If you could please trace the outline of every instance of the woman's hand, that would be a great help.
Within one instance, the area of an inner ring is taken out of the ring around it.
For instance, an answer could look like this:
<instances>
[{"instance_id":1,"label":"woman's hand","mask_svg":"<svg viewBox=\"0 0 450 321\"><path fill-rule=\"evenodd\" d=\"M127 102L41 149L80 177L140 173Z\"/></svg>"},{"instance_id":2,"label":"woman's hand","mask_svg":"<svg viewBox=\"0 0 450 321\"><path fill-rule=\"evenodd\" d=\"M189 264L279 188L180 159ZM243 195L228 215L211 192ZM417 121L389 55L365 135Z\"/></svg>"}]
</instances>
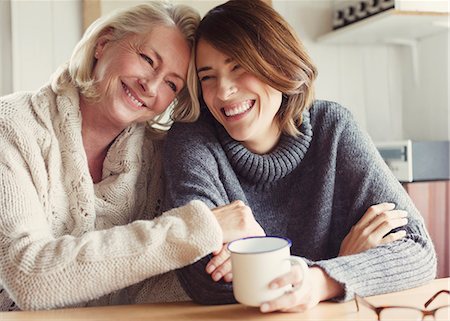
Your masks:
<instances>
[{"instance_id":1,"label":"woman's hand","mask_svg":"<svg viewBox=\"0 0 450 321\"><path fill-rule=\"evenodd\" d=\"M214 281L219 281L222 277L225 282L232 282L232 272L230 254L227 248L228 244L227 242L219 251L213 252L214 257L209 261L206 267L206 272L209 273Z\"/></svg>"},{"instance_id":2,"label":"woman's hand","mask_svg":"<svg viewBox=\"0 0 450 321\"><path fill-rule=\"evenodd\" d=\"M255 219L250 208L241 201L238 200L226 205L218 207L212 210L223 231L223 240L224 244L221 250L214 252L214 256L206 266L206 272L210 274L214 281L218 281L223 277L224 281L231 282L232 278L230 256L227 248L228 242L237 239L250 236L264 236L265 232Z\"/></svg>"},{"instance_id":3,"label":"woman's hand","mask_svg":"<svg viewBox=\"0 0 450 321\"><path fill-rule=\"evenodd\" d=\"M403 229L394 233L388 233L394 229L406 225L408 221L407 218L407 212L400 210L394 210L396 204L388 203L382 203L370 207L363 216L358 223L353 226L348 234L344 239L340 247L339 256L343 256L347 255L356 254L377 246L383 244L395 241L402 238L407 234Z\"/></svg>"},{"instance_id":4,"label":"woman's hand","mask_svg":"<svg viewBox=\"0 0 450 321\"><path fill-rule=\"evenodd\" d=\"M291 271L270 282L269 287L273 289L283 287L290 284L294 286L292 291L286 293L278 298L268 302L263 303L260 307L261 312L271 312L275 311L290 312L302 312L315 306L321 301L327 300L340 295L344 292L341 285L331 278L319 267L310 267L307 275L303 275L300 267L293 265ZM294 289L301 284L302 286L297 290Z\"/></svg>"},{"instance_id":5,"label":"woman's hand","mask_svg":"<svg viewBox=\"0 0 450 321\"><path fill-rule=\"evenodd\" d=\"M255 219L250 208L244 204L244 202L237 200L229 204L212 209L212 211L223 231L223 243L227 243L233 240L245 237L254 236L264 236L265 232Z\"/></svg>"}]
</instances>

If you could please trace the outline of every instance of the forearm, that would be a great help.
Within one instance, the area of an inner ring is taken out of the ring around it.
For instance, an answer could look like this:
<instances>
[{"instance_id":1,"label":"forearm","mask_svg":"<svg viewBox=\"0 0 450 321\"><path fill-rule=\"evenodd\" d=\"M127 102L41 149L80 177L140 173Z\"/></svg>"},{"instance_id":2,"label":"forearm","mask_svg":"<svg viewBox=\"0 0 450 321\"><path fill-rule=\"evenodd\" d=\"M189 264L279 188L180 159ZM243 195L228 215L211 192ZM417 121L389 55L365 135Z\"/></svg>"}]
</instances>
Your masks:
<instances>
[{"instance_id":1,"label":"forearm","mask_svg":"<svg viewBox=\"0 0 450 321\"><path fill-rule=\"evenodd\" d=\"M338 297L343 295L344 289L342 285L335 280L330 277L323 269L317 266L314 266L310 268L309 272L312 282L314 285L314 291L317 291L317 295L320 301L324 301Z\"/></svg>"},{"instance_id":2,"label":"forearm","mask_svg":"<svg viewBox=\"0 0 450 321\"><path fill-rule=\"evenodd\" d=\"M145 279L189 264L221 246L222 240L220 228L207 207L203 204L201 209L191 205L184 208L188 213L189 221L182 219L185 213L182 209L176 209L153 221L139 221L107 230L91 232L80 238L66 236L56 239L50 236L34 237L35 229L29 237L9 240L9 246L3 248L4 258L21 256L22 260L3 260L0 267L3 275L2 281L12 298L20 308L28 310L37 309L44 309L69 306L90 300L141 281ZM202 218L202 209L209 213L209 218Z\"/></svg>"},{"instance_id":3,"label":"forearm","mask_svg":"<svg viewBox=\"0 0 450 321\"><path fill-rule=\"evenodd\" d=\"M430 241L419 236L410 237L354 255L339 257L327 260L315 262L326 274L343 286L344 292L334 299L341 301L345 301L353 299L355 293L365 296L397 291L421 285L434 278L436 271L436 258L433 246Z\"/></svg>"},{"instance_id":4,"label":"forearm","mask_svg":"<svg viewBox=\"0 0 450 321\"><path fill-rule=\"evenodd\" d=\"M112 293L106 297L106 302L99 300L93 301L88 305L106 305L129 304L145 304L154 303L177 302L181 302L190 301L189 297L183 289L179 282L175 271L171 271L166 273L146 279L143 281L121 290Z\"/></svg>"}]
</instances>

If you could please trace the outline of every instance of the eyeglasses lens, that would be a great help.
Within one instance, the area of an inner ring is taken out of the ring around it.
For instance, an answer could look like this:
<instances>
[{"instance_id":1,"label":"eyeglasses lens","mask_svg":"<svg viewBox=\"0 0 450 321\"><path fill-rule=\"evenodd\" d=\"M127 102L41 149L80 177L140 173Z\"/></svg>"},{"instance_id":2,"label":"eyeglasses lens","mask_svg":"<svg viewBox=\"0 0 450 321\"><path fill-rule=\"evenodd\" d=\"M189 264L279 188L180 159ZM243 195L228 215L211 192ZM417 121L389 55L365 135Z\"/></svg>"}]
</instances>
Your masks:
<instances>
[{"instance_id":1,"label":"eyeglasses lens","mask_svg":"<svg viewBox=\"0 0 450 321\"><path fill-rule=\"evenodd\" d=\"M450 307L448 306L446 307L444 307L437 310L435 314L435 320L438 321L449 321L450 319Z\"/></svg>"},{"instance_id":2,"label":"eyeglasses lens","mask_svg":"<svg viewBox=\"0 0 450 321\"><path fill-rule=\"evenodd\" d=\"M383 321L421 321L422 319L422 313L419 311L414 309L404 308L384 308L380 313L380 320Z\"/></svg>"}]
</instances>

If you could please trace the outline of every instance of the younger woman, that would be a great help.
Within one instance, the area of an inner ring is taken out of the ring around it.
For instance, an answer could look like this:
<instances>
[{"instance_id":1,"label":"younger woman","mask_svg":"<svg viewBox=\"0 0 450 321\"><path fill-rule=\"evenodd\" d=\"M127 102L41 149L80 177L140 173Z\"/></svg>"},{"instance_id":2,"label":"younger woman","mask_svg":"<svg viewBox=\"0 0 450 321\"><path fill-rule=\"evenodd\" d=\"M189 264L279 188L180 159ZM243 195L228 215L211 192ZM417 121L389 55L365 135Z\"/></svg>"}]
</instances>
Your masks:
<instances>
[{"instance_id":1,"label":"younger woman","mask_svg":"<svg viewBox=\"0 0 450 321\"><path fill-rule=\"evenodd\" d=\"M419 213L404 190L386 166L369 138L359 127L348 110L334 102L313 100L313 91L316 68L290 26L276 11L261 1L232 0L211 10L202 20L196 36L196 70L198 79L189 84L192 92L198 92L202 107L200 119L194 124L175 124L170 131L165 156L168 184L169 207L182 205L197 198L212 207L238 199L249 205L267 235L285 236L293 240L292 253L309 259L310 273L302 276L296 269L271 283L273 287L306 283L301 291L293 291L261 306L261 311L298 311L309 308L324 300L350 300L357 293L363 296L401 290L423 284L435 276L436 262L434 250ZM179 272L179 278L188 294L196 301L209 304L233 302L232 285L211 280L205 271L223 264L223 270L216 270L212 278L230 280L229 264L221 253L219 260L206 258ZM385 235L406 223L403 233ZM408 212L408 222L404 217L404 211ZM367 236L374 242L365 242Z\"/></svg>"}]
</instances>

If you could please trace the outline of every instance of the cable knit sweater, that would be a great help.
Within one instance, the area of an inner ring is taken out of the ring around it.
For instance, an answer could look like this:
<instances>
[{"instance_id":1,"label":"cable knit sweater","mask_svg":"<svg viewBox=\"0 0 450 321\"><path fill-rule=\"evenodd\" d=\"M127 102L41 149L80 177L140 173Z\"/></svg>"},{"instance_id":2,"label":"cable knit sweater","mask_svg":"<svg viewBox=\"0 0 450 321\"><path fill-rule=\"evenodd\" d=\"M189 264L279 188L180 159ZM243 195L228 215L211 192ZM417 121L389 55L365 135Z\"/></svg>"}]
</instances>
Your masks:
<instances>
[{"instance_id":1,"label":"cable knit sweater","mask_svg":"<svg viewBox=\"0 0 450 321\"><path fill-rule=\"evenodd\" d=\"M199 121L193 124L174 124L169 132L164 153L164 162L172 165L165 169L167 178L167 201L169 206L178 206L195 199L202 200L211 207L220 205L239 199L250 206L257 220L268 234L289 237L293 242L291 253L307 258L310 265L320 266L330 276L344 286L345 293L338 300L350 300L357 293L364 296L400 290L420 285L435 277L436 265L435 251L424 226L423 220L408 196L379 155L369 138L358 128L349 111L335 103L316 101L310 111L305 113L300 137L282 136L274 151L264 155L253 154L241 144L230 137L222 126L215 121L208 111L204 111ZM406 237L398 241L377 247L356 255L337 257L342 240L370 206L382 202L392 202L409 213ZM221 282L215 284L204 270L209 257L179 271L179 278L186 292L195 300L202 303L211 304L234 302L231 285Z\"/></svg>"},{"instance_id":2,"label":"cable knit sweater","mask_svg":"<svg viewBox=\"0 0 450 321\"><path fill-rule=\"evenodd\" d=\"M163 191L160 153L161 141L155 140L144 124L134 125L123 131L110 148L104 163L102 181L95 185L91 179L82 140L78 93L73 87L63 95L55 95L50 86L46 86L36 93L18 93L0 98L0 262L0 310L46 309L79 305L134 303L188 299L179 285L174 273L161 274L189 264L221 247L222 232L212 213L204 203L197 201L159 216Z\"/></svg>"}]
</instances>

